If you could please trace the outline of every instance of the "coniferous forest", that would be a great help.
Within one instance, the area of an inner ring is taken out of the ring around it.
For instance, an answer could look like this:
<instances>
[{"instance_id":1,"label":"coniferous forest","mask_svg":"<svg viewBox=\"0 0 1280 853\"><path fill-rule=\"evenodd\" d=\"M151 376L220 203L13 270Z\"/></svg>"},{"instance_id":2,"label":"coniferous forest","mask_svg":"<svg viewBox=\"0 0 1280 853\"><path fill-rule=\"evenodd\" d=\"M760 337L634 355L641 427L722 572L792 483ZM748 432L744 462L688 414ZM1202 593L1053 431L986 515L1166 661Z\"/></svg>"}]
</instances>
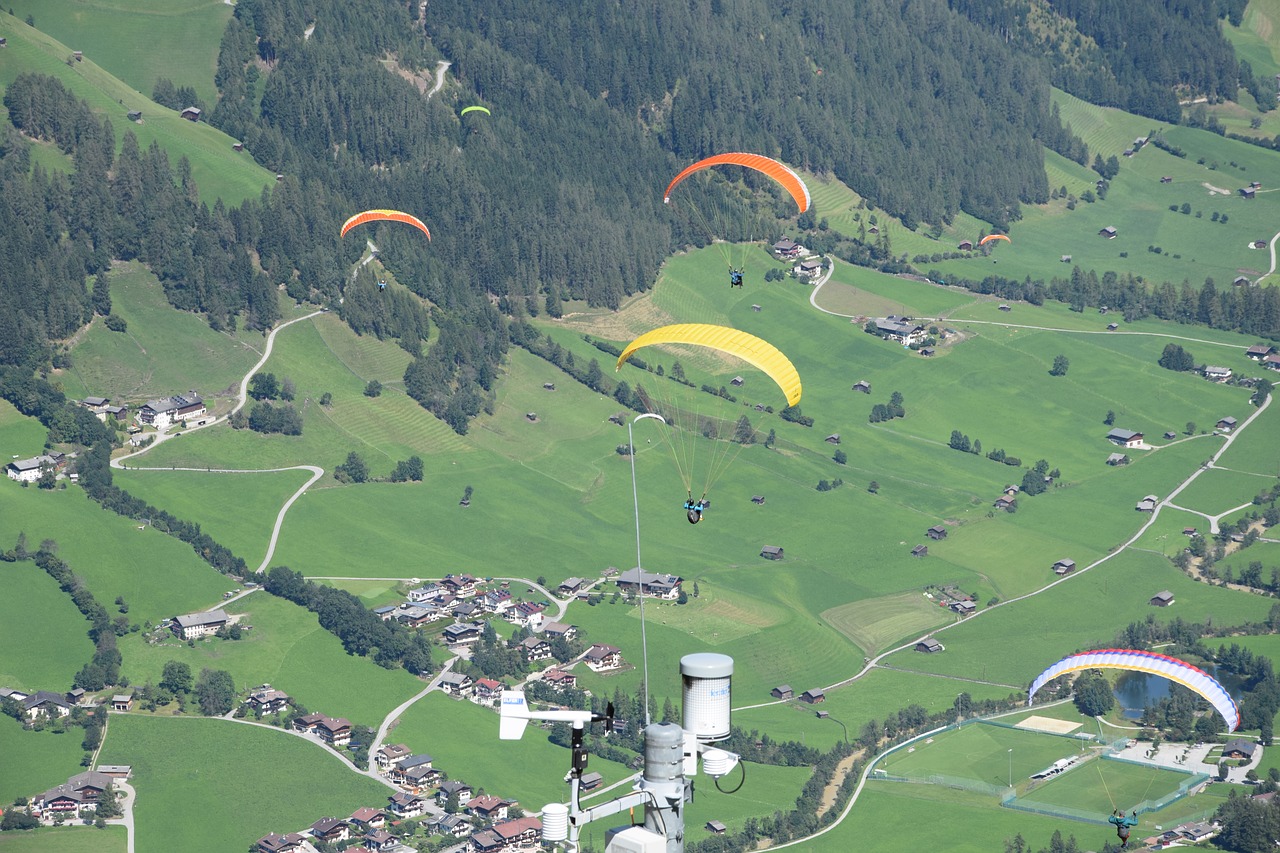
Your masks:
<instances>
[{"instance_id":1,"label":"coniferous forest","mask_svg":"<svg viewBox=\"0 0 1280 853\"><path fill-rule=\"evenodd\" d=\"M1176 120L1180 94L1224 96L1253 80L1219 33L1219 19L1239 20L1245 0L1196 2L1057 0L1043 7L989 0L865 0L854 15L840 0L644 1L577 8L545 0L477 0L464 5L334 0L239 0L222 37L215 80L219 97L205 115L283 179L238 207L202 203L187 163L127 136L117 154L111 129L54 78L24 74L5 93L10 120L0 136L0 221L23 224L0 233L0 363L34 371L58 356L56 343L111 306L106 272L112 260L141 259L158 275L174 308L202 313L213 328L268 328L279 318L275 289L334 308L356 331L394 338L414 357L404 379L411 395L461 433L487 403L510 339L509 324L570 298L609 308L652 284L664 256L709 238L681 209L662 205L662 188L681 166L719 150L753 150L841 180L909 226L948 222L962 210L1001 226L1018 218L1021 205L1048 200L1044 147L1084 164L1089 153L1049 104L1050 85L1164 120ZM758 203L772 189L747 179L754 201L726 182L687 187L712 209L735 212L742 232L714 235L728 239L798 235L812 221L786 222L787 205ZM1135 309L1279 335L1280 328L1244 308L1179 294L1123 284ZM338 227L352 212L373 207L411 210L432 228L430 243L410 229L367 226L342 240ZM1111 285L1085 281L973 284L1089 303ZM416 296L378 293L372 275L348 276L369 238L385 264ZM70 176L31 166L24 137L52 140L75 161ZM446 90L427 99L439 61L451 62ZM845 251L858 263L896 262L856 246ZM184 95L161 79L155 99L178 104ZM458 115L471 102L491 109L483 120ZM1029 26L1032 15L1050 15L1052 26Z\"/></svg>"}]
</instances>

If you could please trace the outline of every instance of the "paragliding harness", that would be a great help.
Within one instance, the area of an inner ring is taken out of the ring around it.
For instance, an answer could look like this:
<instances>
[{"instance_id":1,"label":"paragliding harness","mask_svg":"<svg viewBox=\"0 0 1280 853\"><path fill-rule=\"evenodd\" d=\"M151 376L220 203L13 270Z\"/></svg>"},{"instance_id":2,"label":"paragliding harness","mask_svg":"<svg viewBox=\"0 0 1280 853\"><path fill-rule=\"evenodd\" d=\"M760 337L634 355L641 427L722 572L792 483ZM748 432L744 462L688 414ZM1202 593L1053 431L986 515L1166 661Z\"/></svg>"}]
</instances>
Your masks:
<instances>
[{"instance_id":1,"label":"paragliding harness","mask_svg":"<svg viewBox=\"0 0 1280 853\"><path fill-rule=\"evenodd\" d=\"M385 280L380 280L378 283L378 287L379 291L385 291L387 284Z\"/></svg>"},{"instance_id":2,"label":"paragliding harness","mask_svg":"<svg viewBox=\"0 0 1280 853\"><path fill-rule=\"evenodd\" d=\"M695 502L690 494L684 505L687 513L687 517L690 524L697 524L702 518L703 511L707 508L708 504L704 497Z\"/></svg>"},{"instance_id":3,"label":"paragliding harness","mask_svg":"<svg viewBox=\"0 0 1280 853\"><path fill-rule=\"evenodd\" d=\"M744 274L743 270L737 269L731 267L729 271L731 287L742 287Z\"/></svg>"},{"instance_id":4,"label":"paragliding harness","mask_svg":"<svg viewBox=\"0 0 1280 853\"><path fill-rule=\"evenodd\" d=\"M1126 817L1124 813L1116 809L1108 819L1108 821L1117 827L1117 834L1122 843L1121 845L1122 849L1127 848L1131 827L1135 826L1138 822L1136 811L1130 816Z\"/></svg>"}]
</instances>

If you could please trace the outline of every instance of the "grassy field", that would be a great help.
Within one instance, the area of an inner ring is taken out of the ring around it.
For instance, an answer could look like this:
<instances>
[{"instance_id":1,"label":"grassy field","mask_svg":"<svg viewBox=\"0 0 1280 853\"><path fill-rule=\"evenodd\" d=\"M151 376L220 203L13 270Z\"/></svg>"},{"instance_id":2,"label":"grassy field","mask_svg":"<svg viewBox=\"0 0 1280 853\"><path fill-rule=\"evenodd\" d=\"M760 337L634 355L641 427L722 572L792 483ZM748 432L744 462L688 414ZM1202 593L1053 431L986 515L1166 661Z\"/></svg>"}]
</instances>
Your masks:
<instances>
[{"instance_id":1,"label":"grassy field","mask_svg":"<svg viewBox=\"0 0 1280 853\"><path fill-rule=\"evenodd\" d=\"M310 471L300 470L271 473L225 474L136 470L114 471L113 483L155 506L163 506L180 518L199 518L203 529L246 561L250 570L256 569L264 557L277 513L283 504L311 475ZM228 483L219 483L216 488L207 488L213 479L229 479Z\"/></svg>"},{"instance_id":2,"label":"grassy field","mask_svg":"<svg viewBox=\"0 0 1280 853\"><path fill-rule=\"evenodd\" d=\"M198 389L211 409L238 391L238 383L259 358L265 345L264 335L243 331L234 336L213 331L199 315L174 310L165 298L161 284L147 268L135 262L116 265L110 277L112 311L129 322L125 333L110 332L98 317L72 347L73 366L58 375L68 396L75 398L91 395L109 397L116 404L130 403L139 405L148 399Z\"/></svg>"},{"instance_id":3,"label":"grassy field","mask_svg":"<svg viewBox=\"0 0 1280 853\"><path fill-rule=\"evenodd\" d=\"M218 0L146 0L128 3L128 14L121 14L121 9L100 0L15 0L11 11L21 19L33 14L36 27L63 43L78 49L140 92L151 93L158 78L167 77L178 87L191 86L210 108L218 97L213 82L221 34L234 9Z\"/></svg>"},{"instance_id":4,"label":"grassy field","mask_svg":"<svg viewBox=\"0 0 1280 853\"><path fill-rule=\"evenodd\" d=\"M239 641L208 639L189 646L171 637L156 645L147 644L140 634L129 635L119 643L124 659L123 670L133 683L158 682L167 660L186 661L194 674L206 667L230 671L239 690L269 683L289 694L312 711L349 718L357 723L376 726L390 710L424 686L405 670L387 671L362 658L347 655L335 637L319 627L316 616L292 603L260 591L229 606L230 612L247 614L244 621L254 627Z\"/></svg>"},{"instance_id":5,"label":"grassy field","mask_svg":"<svg viewBox=\"0 0 1280 853\"><path fill-rule=\"evenodd\" d=\"M940 625L955 621L957 617L920 593L908 592L882 598L861 600L833 608L824 612L821 617L850 639L869 655L873 655L895 642L907 637L913 637Z\"/></svg>"},{"instance_id":6,"label":"grassy field","mask_svg":"<svg viewBox=\"0 0 1280 853\"><path fill-rule=\"evenodd\" d=\"M53 578L30 561L0 564L0 581L6 592L0 599L0 625L11 626L0 633L0 685L31 692L42 689L63 692L70 689L76 672L93 657L94 647L86 632L90 625ZM29 618L32 613L41 614L39 619ZM23 630L12 630L17 625L24 625ZM39 545L36 541L29 544L32 549Z\"/></svg>"},{"instance_id":7,"label":"grassy field","mask_svg":"<svg viewBox=\"0 0 1280 853\"><path fill-rule=\"evenodd\" d=\"M83 732L80 728L71 728L61 734L52 731L36 732L24 730L20 723L5 715L0 720L0 755L4 755L4 773L0 774L0 804L6 805L19 796L31 796L65 782L68 777L80 771L81 747ZM0 840L10 837L10 833L5 833Z\"/></svg>"},{"instance_id":8,"label":"grassy field","mask_svg":"<svg viewBox=\"0 0 1280 853\"><path fill-rule=\"evenodd\" d=\"M0 851L7 853L124 853L127 848L127 834L124 827L112 826L101 830L93 827L47 827L28 832L10 832L0 836Z\"/></svg>"},{"instance_id":9,"label":"grassy field","mask_svg":"<svg viewBox=\"0 0 1280 853\"><path fill-rule=\"evenodd\" d=\"M112 610L115 598L121 595L130 606L129 619L140 624L214 606L233 583L210 567L187 545L150 527L140 531L138 523L103 510L77 488L49 491L20 487L10 480L0 481L0 541L7 550L22 532L33 550L46 538L58 542L58 555L84 580L100 602Z\"/></svg>"},{"instance_id":10,"label":"grassy field","mask_svg":"<svg viewBox=\"0 0 1280 853\"><path fill-rule=\"evenodd\" d=\"M97 116L109 118L119 142L127 130L135 134L142 150L156 142L167 151L171 163L176 164L180 156L187 156L202 199L211 205L219 197L230 206L259 195L263 188L274 183L274 175L256 164L246 152L233 152L233 139L206 123L193 123L182 119L177 112L157 105L149 99L150 88L144 92L118 78L87 51L83 62L66 63L74 49L43 31L27 26L20 17L0 16L0 30L8 39L7 49L0 53L0 88L8 85L19 73L36 72L55 76L75 94L86 101ZM101 36L110 39L120 27L135 27L142 23L104 8L100 14L122 23L104 28ZM103 59L114 64L120 63L127 48L109 49ZM129 110L142 110L142 123L129 122L125 116ZM204 34L197 40L203 43L221 37L221 25L216 31ZM36 13L38 25L43 18L53 19L52 13ZM157 0L153 6L159 10L167 7ZM230 11L210 10L223 16ZM146 38L145 29L137 37Z\"/></svg>"},{"instance_id":11,"label":"grassy field","mask_svg":"<svg viewBox=\"0 0 1280 853\"><path fill-rule=\"evenodd\" d=\"M1181 506L1211 515L1215 515L1248 503L1261 491L1268 490L1275 482L1274 478L1243 472L1216 469L1203 472L1188 488L1178 495L1176 502Z\"/></svg>"},{"instance_id":12,"label":"grassy field","mask_svg":"<svg viewBox=\"0 0 1280 853\"><path fill-rule=\"evenodd\" d=\"M384 785L350 771L329 749L279 731L215 719L114 716L100 756L101 762L133 765L132 785L138 793L135 815L138 853L156 853L180 846L187 851L217 853L244 849L267 832L297 832L323 816L345 816L361 806L385 807L388 790Z\"/></svg>"}]
</instances>

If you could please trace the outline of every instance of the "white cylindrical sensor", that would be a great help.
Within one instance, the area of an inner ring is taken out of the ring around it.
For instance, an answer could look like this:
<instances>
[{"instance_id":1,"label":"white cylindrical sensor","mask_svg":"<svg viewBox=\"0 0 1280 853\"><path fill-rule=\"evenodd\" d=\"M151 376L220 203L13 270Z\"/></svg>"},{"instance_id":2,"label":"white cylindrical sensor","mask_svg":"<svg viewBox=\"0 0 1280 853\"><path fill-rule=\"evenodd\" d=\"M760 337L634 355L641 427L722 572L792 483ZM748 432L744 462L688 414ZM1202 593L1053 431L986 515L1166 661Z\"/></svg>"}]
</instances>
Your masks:
<instances>
[{"instance_id":1,"label":"white cylindrical sensor","mask_svg":"<svg viewBox=\"0 0 1280 853\"><path fill-rule=\"evenodd\" d=\"M700 742L712 742L726 739L730 734L731 687L733 658L717 653L696 653L682 657L680 664L683 686L682 728L694 734Z\"/></svg>"},{"instance_id":2,"label":"white cylindrical sensor","mask_svg":"<svg viewBox=\"0 0 1280 853\"><path fill-rule=\"evenodd\" d=\"M542 839L549 842L556 842L565 841L568 836L568 806L561 803L551 803L544 806L542 814Z\"/></svg>"}]
</instances>

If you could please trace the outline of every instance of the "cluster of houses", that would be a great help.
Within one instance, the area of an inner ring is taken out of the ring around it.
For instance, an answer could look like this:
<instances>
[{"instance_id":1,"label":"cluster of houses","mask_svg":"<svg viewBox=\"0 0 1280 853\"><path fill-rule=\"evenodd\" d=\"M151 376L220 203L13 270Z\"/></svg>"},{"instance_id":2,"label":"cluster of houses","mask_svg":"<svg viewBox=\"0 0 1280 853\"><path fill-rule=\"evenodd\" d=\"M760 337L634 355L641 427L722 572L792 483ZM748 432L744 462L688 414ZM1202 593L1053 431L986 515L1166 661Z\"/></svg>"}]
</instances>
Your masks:
<instances>
[{"instance_id":1,"label":"cluster of houses","mask_svg":"<svg viewBox=\"0 0 1280 853\"><path fill-rule=\"evenodd\" d=\"M1250 346L1246 351L1247 357L1259 362L1264 366L1270 369L1280 371L1280 353L1277 352L1277 348L1273 345L1263 343Z\"/></svg>"},{"instance_id":2,"label":"cluster of houses","mask_svg":"<svg viewBox=\"0 0 1280 853\"><path fill-rule=\"evenodd\" d=\"M77 403L95 414L99 420L105 422L109 416L118 421L126 421L128 417L128 406L112 405L110 398L95 396L86 396Z\"/></svg>"},{"instance_id":3,"label":"cluster of houses","mask_svg":"<svg viewBox=\"0 0 1280 853\"><path fill-rule=\"evenodd\" d=\"M489 616L498 616L518 626L536 631L542 627L545 604L514 599L505 582L498 588L486 590L480 580L469 574L449 574L439 582L430 582L408 592L406 601L398 605L387 605L374 609L374 613L385 621L395 620L408 627L415 628L446 618L458 620L459 624L446 628L443 639L449 645L463 645L478 640L483 630L482 619Z\"/></svg>"},{"instance_id":4,"label":"cluster of houses","mask_svg":"<svg viewBox=\"0 0 1280 853\"><path fill-rule=\"evenodd\" d=\"M7 700L16 702L28 723L33 723L39 719L51 720L69 716L76 706L97 707L100 700L89 694L82 688L75 688L64 693L42 690L29 693L3 686L0 690L0 701ZM109 703L112 710L124 712L132 709L133 695L130 693L113 695Z\"/></svg>"},{"instance_id":5,"label":"cluster of houses","mask_svg":"<svg viewBox=\"0 0 1280 853\"><path fill-rule=\"evenodd\" d=\"M825 702L825 692L819 688L812 688L803 692L797 697L789 684L784 684L771 689L770 694L773 698L785 701L789 701L797 698L801 701L810 704L819 704Z\"/></svg>"},{"instance_id":6,"label":"cluster of houses","mask_svg":"<svg viewBox=\"0 0 1280 853\"><path fill-rule=\"evenodd\" d=\"M26 459L15 459L6 465L6 473L9 478L15 481L25 483L33 483L37 481L47 472L52 472L56 475L66 467L67 457L63 453L55 451L50 452Z\"/></svg>"},{"instance_id":7,"label":"cluster of houses","mask_svg":"<svg viewBox=\"0 0 1280 853\"><path fill-rule=\"evenodd\" d=\"M294 731L300 733L314 735L326 744L335 747L347 745L351 742L352 726L350 721L345 718L332 718L320 713L310 713L294 719L292 725Z\"/></svg>"},{"instance_id":8,"label":"cluster of houses","mask_svg":"<svg viewBox=\"0 0 1280 853\"><path fill-rule=\"evenodd\" d=\"M479 795L465 782L444 779L444 774L433 767L431 755L415 754L404 744L382 746L372 757L378 772L402 790L388 797L386 809L362 807L347 818L325 817L312 824L307 830L283 835L272 833L257 840L257 853L312 853L315 842L346 845L349 850L361 844L365 850L396 853L410 849L391 831L403 821L428 816L423 823L431 832L453 839L468 839L468 849L477 853L509 853L537 848L541 841L542 824L537 817L515 816L518 806L515 801L488 794ZM584 787L595 787L603 781L598 773L583 777ZM452 814L441 811L452 799L461 811Z\"/></svg>"}]
</instances>

